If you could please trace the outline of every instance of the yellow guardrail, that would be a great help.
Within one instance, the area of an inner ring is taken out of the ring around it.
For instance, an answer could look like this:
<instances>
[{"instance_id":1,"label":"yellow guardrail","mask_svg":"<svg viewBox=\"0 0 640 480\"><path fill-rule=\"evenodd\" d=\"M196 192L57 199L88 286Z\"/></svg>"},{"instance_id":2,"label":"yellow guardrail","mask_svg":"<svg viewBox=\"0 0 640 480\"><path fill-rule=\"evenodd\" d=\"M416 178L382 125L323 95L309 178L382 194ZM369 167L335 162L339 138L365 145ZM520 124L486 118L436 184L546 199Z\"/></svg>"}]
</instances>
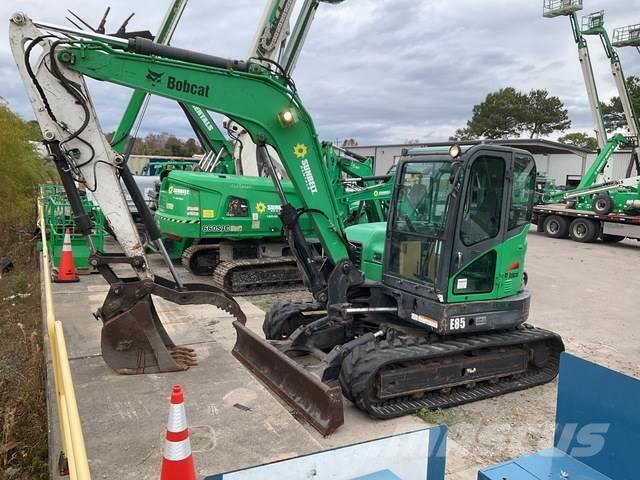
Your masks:
<instances>
[{"instance_id":1,"label":"yellow guardrail","mask_svg":"<svg viewBox=\"0 0 640 480\"><path fill-rule=\"evenodd\" d=\"M62 324L60 321L55 320L51 283L51 272L42 199L38 199L38 211L42 242L42 258L45 300L47 331L56 391L56 402L62 441L62 447L69 465L69 473L71 480L90 480L90 472L78 409L73 384Z\"/></svg>"}]
</instances>

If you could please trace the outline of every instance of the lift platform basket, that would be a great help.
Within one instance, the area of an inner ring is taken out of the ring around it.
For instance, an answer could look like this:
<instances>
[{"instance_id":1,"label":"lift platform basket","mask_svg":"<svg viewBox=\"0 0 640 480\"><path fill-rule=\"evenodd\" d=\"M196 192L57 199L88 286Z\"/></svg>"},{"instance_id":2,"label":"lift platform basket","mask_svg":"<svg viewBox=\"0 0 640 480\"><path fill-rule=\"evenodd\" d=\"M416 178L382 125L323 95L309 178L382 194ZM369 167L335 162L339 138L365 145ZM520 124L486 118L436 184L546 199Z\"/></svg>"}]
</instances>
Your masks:
<instances>
[{"instance_id":1,"label":"lift platform basket","mask_svg":"<svg viewBox=\"0 0 640 480\"><path fill-rule=\"evenodd\" d=\"M583 9L583 0L544 0L543 9L543 16L549 18L566 15L569 15Z\"/></svg>"},{"instance_id":2,"label":"lift platform basket","mask_svg":"<svg viewBox=\"0 0 640 480\"><path fill-rule=\"evenodd\" d=\"M614 29L613 33L612 44L616 47L623 47L627 46L640 47L640 24L635 24L627 26Z\"/></svg>"}]
</instances>

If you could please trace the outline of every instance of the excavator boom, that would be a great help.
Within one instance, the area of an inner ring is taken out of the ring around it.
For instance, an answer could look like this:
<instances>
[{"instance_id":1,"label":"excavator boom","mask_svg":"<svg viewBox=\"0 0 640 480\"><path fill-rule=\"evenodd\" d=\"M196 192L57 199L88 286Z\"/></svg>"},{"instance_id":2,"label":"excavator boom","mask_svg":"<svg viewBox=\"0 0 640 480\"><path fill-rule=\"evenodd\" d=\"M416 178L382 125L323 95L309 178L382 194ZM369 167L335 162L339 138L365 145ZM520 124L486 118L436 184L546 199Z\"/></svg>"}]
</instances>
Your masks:
<instances>
[{"instance_id":1,"label":"excavator boom","mask_svg":"<svg viewBox=\"0 0 640 480\"><path fill-rule=\"evenodd\" d=\"M193 349L174 345L158 318L151 296L156 295L179 305L210 304L224 310L243 323L246 319L238 304L221 290L202 284L183 284L176 278L172 282L155 275L151 269L119 183L120 176L133 194L138 191L123 157L111 148L101 129L83 77L57 61L56 56L72 41L41 30L25 14L19 13L11 17L10 32L11 49L48 149L57 168L74 214L76 230L87 238L91 251L90 263L103 275L110 285L109 293L97 315L103 322L101 346L104 361L120 373L146 373L183 370L196 363ZM91 223L82 205L76 182L83 184L97 202L123 250L123 254L107 254L97 251L90 241ZM114 263L131 265L134 276L120 278L111 267ZM127 44L121 40L90 32L80 33L116 45ZM36 45L42 47L43 53L35 61L31 56ZM153 240L159 240L159 231L151 233Z\"/></svg>"}]
</instances>

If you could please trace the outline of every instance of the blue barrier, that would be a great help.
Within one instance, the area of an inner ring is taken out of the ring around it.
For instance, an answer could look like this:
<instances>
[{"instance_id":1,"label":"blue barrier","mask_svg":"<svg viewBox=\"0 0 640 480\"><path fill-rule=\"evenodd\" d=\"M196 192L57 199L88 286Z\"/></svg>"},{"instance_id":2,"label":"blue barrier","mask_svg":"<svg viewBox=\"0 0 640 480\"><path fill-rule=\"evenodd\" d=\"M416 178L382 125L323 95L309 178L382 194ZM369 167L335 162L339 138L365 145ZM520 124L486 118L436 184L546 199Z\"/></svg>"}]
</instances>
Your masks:
<instances>
[{"instance_id":1,"label":"blue barrier","mask_svg":"<svg viewBox=\"0 0 640 480\"><path fill-rule=\"evenodd\" d=\"M206 477L205 480L262 480L266 479L295 480L306 478L341 480L444 480L447 426L436 426L415 431L403 433L369 441L336 448L267 464Z\"/></svg>"},{"instance_id":2,"label":"blue barrier","mask_svg":"<svg viewBox=\"0 0 640 480\"><path fill-rule=\"evenodd\" d=\"M543 480L554 479L579 480L636 480L640 474L640 457L636 452L640 442L640 416L637 411L640 398L640 380L631 377L563 352L561 359L558 390L554 447L481 470L478 474L478 480Z\"/></svg>"}]
</instances>

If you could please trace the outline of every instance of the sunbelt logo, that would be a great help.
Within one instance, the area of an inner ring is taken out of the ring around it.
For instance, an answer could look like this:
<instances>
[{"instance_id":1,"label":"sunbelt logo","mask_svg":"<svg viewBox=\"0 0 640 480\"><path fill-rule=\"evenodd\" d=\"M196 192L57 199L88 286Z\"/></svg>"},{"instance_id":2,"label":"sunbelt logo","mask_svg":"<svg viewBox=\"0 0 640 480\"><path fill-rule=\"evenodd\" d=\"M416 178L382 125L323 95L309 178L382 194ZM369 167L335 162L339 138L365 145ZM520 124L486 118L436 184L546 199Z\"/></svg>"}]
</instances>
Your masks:
<instances>
[{"instance_id":1,"label":"sunbelt logo","mask_svg":"<svg viewBox=\"0 0 640 480\"><path fill-rule=\"evenodd\" d=\"M188 195L190 194L190 190L185 188L175 187L174 185L170 185L168 188L168 192L169 194L182 195Z\"/></svg>"}]
</instances>

